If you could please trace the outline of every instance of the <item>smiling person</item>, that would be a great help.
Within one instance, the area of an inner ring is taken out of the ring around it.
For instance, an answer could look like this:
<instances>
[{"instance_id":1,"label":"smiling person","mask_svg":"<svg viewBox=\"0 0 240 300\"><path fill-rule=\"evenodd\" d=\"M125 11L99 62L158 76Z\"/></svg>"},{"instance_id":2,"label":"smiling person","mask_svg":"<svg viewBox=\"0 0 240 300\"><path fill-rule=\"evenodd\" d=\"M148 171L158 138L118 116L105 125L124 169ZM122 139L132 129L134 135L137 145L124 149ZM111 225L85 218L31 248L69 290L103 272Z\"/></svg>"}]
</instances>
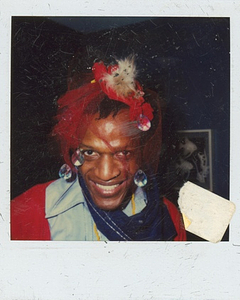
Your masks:
<instances>
[{"instance_id":1,"label":"smiling person","mask_svg":"<svg viewBox=\"0 0 240 300\"><path fill-rule=\"evenodd\" d=\"M60 179L44 184L37 185L18 197L11 201L11 240L83 240L92 241L96 240L129 241L177 241L186 240L186 235L180 214L177 208L161 194L156 174L161 146L161 111L158 97L153 91L143 91L141 86L136 79L136 70L133 57L119 60L116 64L107 66L101 61L93 64L91 79L87 75L84 84L79 87L70 82L68 92L58 100L57 123L53 129L52 133L60 143L62 154L66 162L59 171Z\"/></svg>"}]
</instances>

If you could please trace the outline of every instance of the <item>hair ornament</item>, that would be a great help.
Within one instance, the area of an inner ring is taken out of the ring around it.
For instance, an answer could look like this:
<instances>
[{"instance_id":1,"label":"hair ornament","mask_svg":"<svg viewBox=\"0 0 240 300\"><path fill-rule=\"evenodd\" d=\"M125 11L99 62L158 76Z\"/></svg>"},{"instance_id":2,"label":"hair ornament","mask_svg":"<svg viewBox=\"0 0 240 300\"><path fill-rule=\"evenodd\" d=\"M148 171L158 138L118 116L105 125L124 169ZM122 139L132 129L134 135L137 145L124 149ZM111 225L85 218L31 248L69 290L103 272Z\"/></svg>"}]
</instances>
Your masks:
<instances>
[{"instance_id":1,"label":"hair ornament","mask_svg":"<svg viewBox=\"0 0 240 300\"><path fill-rule=\"evenodd\" d=\"M133 58L130 59L126 58L127 59L117 61L118 65L109 66L108 68L108 72L104 75L103 79L106 83L106 85L107 89L111 88L111 89L115 90L116 94L118 97L122 96L127 97L133 94L139 95L143 96L145 94L141 91L136 89L135 81L136 73L136 68L134 64Z\"/></svg>"},{"instance_id":2,"label":"hair ornament","mask_svg":"<svg viewBox=\"0 0 240 300\"><path fill-rule=\"evenodd\" d=\"M137 124L139 129L144 131L148 130L151 126L151 122L150 122L153 118L153 110L150 104L146 102L143 97L144 93L140 84L135 78L136 78L137 73L133 57L129 57L122 60L117 60L117 64L106 67L102 61L94 63L92 70L95 78L95 80L91 81L94 84L98 83L103 91L110 99L122 102L126 104L130 107L130 117L131 121L135 121ZM146 122L149 125L145 126Z\"/></svg>"}]
</instances>

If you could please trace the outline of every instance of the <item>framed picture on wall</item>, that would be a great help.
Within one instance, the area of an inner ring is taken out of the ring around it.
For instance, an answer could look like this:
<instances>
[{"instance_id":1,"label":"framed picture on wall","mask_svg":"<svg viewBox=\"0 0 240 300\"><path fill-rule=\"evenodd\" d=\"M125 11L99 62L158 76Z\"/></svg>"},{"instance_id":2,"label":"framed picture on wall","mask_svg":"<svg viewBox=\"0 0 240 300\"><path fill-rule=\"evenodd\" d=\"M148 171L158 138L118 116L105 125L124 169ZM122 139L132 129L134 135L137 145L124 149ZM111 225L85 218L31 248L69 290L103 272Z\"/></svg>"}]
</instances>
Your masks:
<instances>
[{"instance_id":1,"label":"framed picture on wall","mask_svg":"<svg viewBox=\"0 0 240 300\"><path fill-rule=\"evenodd\" d=\"M178 131L177 156L177 161L175 166L178 177L184 181L190 181L207 189L211 191L213 190L212 158L212 133L211 129L204 129L202 130L184 130Z\"/></svg>"}]
</instances>

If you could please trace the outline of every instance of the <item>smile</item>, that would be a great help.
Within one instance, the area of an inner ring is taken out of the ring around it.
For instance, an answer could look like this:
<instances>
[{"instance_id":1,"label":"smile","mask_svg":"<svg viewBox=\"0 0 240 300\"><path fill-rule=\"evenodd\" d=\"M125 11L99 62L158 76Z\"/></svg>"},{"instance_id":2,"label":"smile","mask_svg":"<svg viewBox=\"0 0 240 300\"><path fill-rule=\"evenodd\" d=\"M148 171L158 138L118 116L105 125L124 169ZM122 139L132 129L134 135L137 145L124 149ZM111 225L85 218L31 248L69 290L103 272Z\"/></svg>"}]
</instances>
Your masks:
<instances>
[{"instance_id":1,"label":"smile","mask_svg":"<svg viewBox=\"0 0 240 300\"><path fill-rule=\"evenodd\" d=\"M96 186L103 190L107 192L110 191L112 191L120 185L120 184L111 185L105 186L107 185L103 185L96 183Z\"/></svg>"},{"instance_id":2,"label":"smile","mask_svg":"<svg viewBox=\"0 0 240 300\"><path fill-rule=\"evenodd\" d=\"M114 197L119 193L122 191L123 187L125 187L125 181L117 183L115 183L109 184L111 183L106 184L102 184L92 181L89 182L91 187L90 188L93 193L94 196L102 197L105 198Z\"/></svg>"}]
</instances>

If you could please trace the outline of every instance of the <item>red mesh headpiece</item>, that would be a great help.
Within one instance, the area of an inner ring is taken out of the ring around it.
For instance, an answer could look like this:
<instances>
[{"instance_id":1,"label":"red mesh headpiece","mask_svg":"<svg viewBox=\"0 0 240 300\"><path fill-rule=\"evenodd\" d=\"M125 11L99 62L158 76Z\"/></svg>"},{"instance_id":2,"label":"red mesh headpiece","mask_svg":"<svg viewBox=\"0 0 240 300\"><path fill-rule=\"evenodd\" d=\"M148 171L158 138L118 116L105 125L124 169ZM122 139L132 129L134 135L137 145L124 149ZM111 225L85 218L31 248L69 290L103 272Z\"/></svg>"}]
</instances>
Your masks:
<instances>
[{"instance_id":1,"label":"red mesh headpiece","mask_svg":"<svg viewBox=\"0 0 240 300\"><path fill-rule=\"evenodd\" d=\"M130 107L130 121L136 121L141 114L147 117L151 121L153 118L153 110L150 104L145 102L143 97L144 93L141 86L135 79L135 68L132 60L127 59L119 61L117 65L112 65L107 68L103 63L104 62L95 63L92 69L95 77L95 81L99 83L103 92L108 95L109 98L115 100L122 102L126 104Z\"/></svg>"}]
</instances>

